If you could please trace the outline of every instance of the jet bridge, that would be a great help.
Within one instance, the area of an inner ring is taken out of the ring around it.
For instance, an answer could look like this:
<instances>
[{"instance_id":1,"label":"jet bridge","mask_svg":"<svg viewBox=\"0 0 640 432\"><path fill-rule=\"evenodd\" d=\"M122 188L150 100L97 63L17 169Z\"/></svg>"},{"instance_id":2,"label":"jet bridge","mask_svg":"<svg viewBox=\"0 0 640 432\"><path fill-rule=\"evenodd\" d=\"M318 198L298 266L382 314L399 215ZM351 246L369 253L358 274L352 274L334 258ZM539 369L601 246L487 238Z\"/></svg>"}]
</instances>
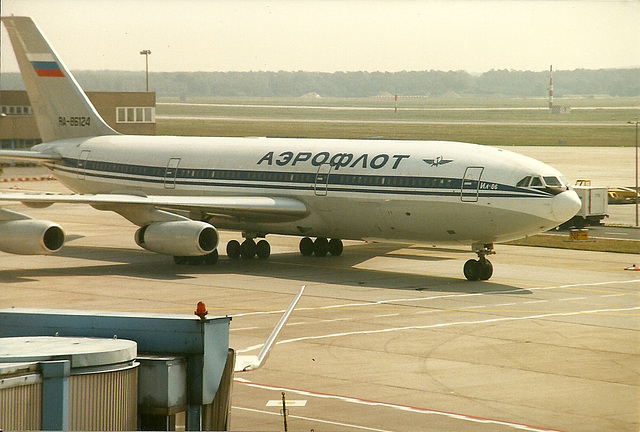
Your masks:
<instances>
[{"instance_id":1,"label":"jet bridge","mask_svg":"<svg viewBox=\"0 0 640 432\"><path fill-rule=\"evenodd\" d=\"M137 392L137 425L139 430L175 430L175 413L185 412L185 430L229 430L230 396L234 371L256 370L264 363L280 332L304 291L303 286L283 315L258 355L238 356L229 347L229 331L231 316L208 318L203 303L198 303L197 316L24 309L0 309L0 413L11 413L0 420L0 430L16 429L25 422L9 423L12 416L31 416L28 424L37 424L41 430L69 430L73 414L70 403L78 398L74 377L82 375L105 375L116 370L127 370L129 375L137 372L137 386L135 378L126 395L129 399ZM127 342L126 354L112 355L112 340ZM25 400L26 391L16 392L14 388L32 384L36 386L32 400ZM115 399L123 397L123 392L113 394L97 389L92 390L98 397ZM98 347L89 352L85 350L78 354L78 345ZM102 425L98 430L120 430ZM34 413L25 412L27 405ZM54 416L45 415L51 412L59 413ZM8 403L16 406L2 406Z\"/></svg>"},{"instance_id":2,"label":"jet bridge","mask_svg":"<svg viewBox=\"0 0 640 432\"><path fill-rule=\"evenodd\" d=\"M221 382L227 361L234 358L229 349L229 333L230 317L208 318L162 315L146 315L122 313L100 313L81 311L65 311L22 309L7 309L0 311L0 337L34 337L43 336L120 339L134 341L142 364L139 375L143 379L138 387L141 392L146 388L152 388L158 399L177 402L178 406L139 406L137 411L151 413L150 417L170 417L179 409L186 412L186 430L202 430L203 410L213 402ZM146 420L154 429L159 425L157 419ZM65 424L51 425L51 429L64 430ZM61 401L58 405L68 410L68 402ZM158 395L164 391L170 395L163 398ZM65 398L63 393L58 397Z\"/></svg>"}]
</instances>

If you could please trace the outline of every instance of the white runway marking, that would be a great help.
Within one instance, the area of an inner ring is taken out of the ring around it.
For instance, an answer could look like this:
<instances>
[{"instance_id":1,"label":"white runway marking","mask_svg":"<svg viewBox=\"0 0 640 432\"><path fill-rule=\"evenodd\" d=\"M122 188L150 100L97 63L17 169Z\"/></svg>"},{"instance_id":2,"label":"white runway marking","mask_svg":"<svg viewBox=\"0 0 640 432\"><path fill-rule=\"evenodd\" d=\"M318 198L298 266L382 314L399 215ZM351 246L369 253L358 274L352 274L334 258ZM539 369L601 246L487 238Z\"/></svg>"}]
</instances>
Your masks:
<instances>
[{"instance_id":1,"label":"white runway marking","mask_svg":"<svg viewBox=\"0 0 640 432\"><path fill-rule=\"evenodd\" d=\"M414 313L418 315L424 314L428 314L442 312L442 310L440 309L429 309L431 310L428 310L418 311Z\"/></svg>"},{"instance_id":2,"label":"white runway marking","mask_svg":"<svg viewBox=\"0 0 640 432\"><path fill-rule=\"evenodd\" d=\"M600 286L617 284L640 283L640 279L634 279L636 280L613 281L596 282L592 283L575 284L563 285L555 287L540 288L538 289L567 288L573 288L591 286Z\"/></svg>"},{"instance_id":3,"label":"white runway marking","mask_svg":"<svg viewBox=\"0 0 640 432\"><path fill-rule=\"evenodd\" d=\"M291 419L299 419L312 422L334 425L335 426L345 427L376 432L394 432L388 430L373 428L362 426L344 423L325 420L315 418L311 418L289 414L287 417ZM272 415L281 416L281 414L267 411L248 408L243 407L233 406L233 409L257 413L268 415Z\"/></svg>"},{"instance_id":4,"label":"white runway marking","mask_svg":"<svg viewBox=\"0 0 640 432\"><path fill-rule=\"evenodd\" d=\"M388 299L371 302L343 303L345 304L330 305L311 308L307 308L301 307L296 310L312 310L335 309L362 307L367 307L405 302L418 302L434 300L453 299L482 296L495 294L498 295L507 295L511 293L518 293L525 289L529 291L543 291L557 289L574 289L588 287L636 283L640 283L640 278L633 280L611 281L564 285L543 287L523 288L517 288L507 291L490 291L460 294L453 294L437 295L425 297ZM234 315L236 318L245 316L278 314L282 314L285 310L277 310L275 311L262 311L243 313ZM521 304L533 304L533 302L544 302L549 300L537 300L529 303L526 302ZM610 296L623 295L630 295L625 293L617 293Z\"/></svg>"},{"instance_id":5,"label":"white runway marking","mask_svg":"<svg viewBox=\"0 0 640 432\"><path fill-rule=\"evenodd\" d=\"M436 415L469 422L485 424L491 424L508 427L519 430L523 430L537 432L560 432L556 430L545 428L539 428L532 426L504 421L489 419L421 408L382 402L371 401L352 397L348 397L293 389L275 386L253 383L244 379L235 379L234 382L256 388L293 393L307 397L313 397L325 399L331 399L349 403L374 407L380 407L418 414ZM345 424L328 422L327 423L375 431L381 431L383 430ZM262 412L257 410L238 408L256 412ZM317 421L314 419L306 419L312 421ZM280 415L275 413L269 413L273 414Z\"/></svg>"},{"instance_id":6,"label":"white runway marking","mask_svg":"<svg viewBox=\"0 0 640 432\"><path fill-rule=\"evenodd\" d=\"M309 324L309 322L304 322L305 321L301 322L296 322L286 324L289 326L297 326L302 325Z\"/></svg>"},{"instance_id":7,"label":"white runway marking","mask_svg":"<svg viewBox=\"0 0 640 432\"><path fill-rule=\"evenodd\" d=\"M326 323L331 322L348 321L352 320L352 318L336 318L334 319L327 319L321 320L318 322Z\"/></svg>"},{"instance_id":8,"label":"white runway marking","mask_svg":"<svg viewBox=\"0 0 640 432\"><path fill-rule=\"evenodd\" d=\"M377 334L404 331L421 330L439 328L468 325L478 325L495 323L500 322L519 321L557 317L606 313L640 310L640 306L636 307L611 309L603 309L579 311L547 313L521 317L504 317L473 321L465 321L441 323L436 324L387 328L383 329L333 333L324 335L308 336L279 341L277 344L283 344L307 341L312 340L326 339L358 335ZM241 350L237 350L237 353L244 353L259 349L264 345L258 344Z\"/></svg>"},{"instance_id":9,"label":"white runway marking","mask_svg":"<svg viewBox=\"0 0 640 432\"><path fill-rule=\"evenodd\" d=\"M254 330L259 329L259 327L246 327L242 328L230 328L229 330L230 332L237 331Z\"/></svg>"},{"instance_id":10,"label":"white runway marking","mask_svg":"<svg viewBox=\"0 0 640 432\"><path fill-rule=\"evenodd\" d=\"M572 298L567 298L559 299L556 301L571 301L584 300L587 298L585 297L576 297Z\"/></svg>"}]
</instances>

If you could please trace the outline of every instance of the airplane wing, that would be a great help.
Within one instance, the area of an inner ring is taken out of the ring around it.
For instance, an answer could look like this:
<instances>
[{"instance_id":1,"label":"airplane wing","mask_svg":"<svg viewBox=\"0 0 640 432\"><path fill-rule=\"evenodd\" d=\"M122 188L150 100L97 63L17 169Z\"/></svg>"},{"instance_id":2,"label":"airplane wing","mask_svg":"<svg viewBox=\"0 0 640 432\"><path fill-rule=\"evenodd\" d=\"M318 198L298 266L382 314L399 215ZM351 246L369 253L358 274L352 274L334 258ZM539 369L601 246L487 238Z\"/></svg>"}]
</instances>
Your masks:
<instances>
[{"instance_id":1,"label":"airplane wing","mask_svg":"<svg viewBox=\"0 0 640 432\"><path fill-rule=\"evenodd\" d=\"M269 337L258 354L259 355L237 355L234 368L234 372L241 372L255 370L263 365L280 332L288 320L293 310L304 292L306 286L303 285L298 293L282 316Z\"/></svg>"},{"instance_id":2,"label":"airplane wing","mask_svg":"<svg viewBox=\"0 0 640 432\"><path fill-rule=\"evenodd\" d=\"M264 222L279 222L300 219L309 213L304 203L296 199L283 197L213 196L153 196L125 194L62 194L40 193L20 193L8 192L0 194L0 202L5 201L21 202L30 207L44 207L56 203L79 204L88 204L100 210L109 210L122 214L131 214L138 209L149 208L171 211L197 213L205 215L232 218L240 220L254 220Z\"/></svg>"},{"instance_id":3,"label":"airplane wing","mask_svg":"<svg viewBox=\"0 0 640 432\"><path fill-rule=\"evenodd\" d=\"M0 160L9 160L34 163L50 162L54 161L61 160L61 156L53 154L29 150L0 150Z\"/></svg>"}]
</instances>

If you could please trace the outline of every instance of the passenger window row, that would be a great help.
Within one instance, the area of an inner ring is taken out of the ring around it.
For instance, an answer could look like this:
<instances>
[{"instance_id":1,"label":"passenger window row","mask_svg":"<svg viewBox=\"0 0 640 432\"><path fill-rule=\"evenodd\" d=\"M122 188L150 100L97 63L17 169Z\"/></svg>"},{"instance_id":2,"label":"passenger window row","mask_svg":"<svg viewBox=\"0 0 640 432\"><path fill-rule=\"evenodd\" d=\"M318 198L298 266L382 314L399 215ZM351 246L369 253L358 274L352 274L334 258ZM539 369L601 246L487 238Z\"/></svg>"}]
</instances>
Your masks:
<instances>
[{"instance_id":1,"label":"passenger window row","mask_svg":"<svg viewBox=\"0 0 640 432\"><path fill-rule=\"evenodd\" d=\"M168 169L164 167L158 167L90 161L85 161L83 170L154 177L160 178L173 177L180 179L194 179L207 180L212 179L227 180L261 181L312 184L317 182L326 183L326 177L316 180L316 173L297 173L231 170L186 169L182 168L174 169ZM336 174L330 174L328 184L337 185L386 186L393 187L460 189L462 180L447 178L355 175ZM75 164L80 167L79 161L75 161L69 165Z\"/></svg>"}]
</instances>

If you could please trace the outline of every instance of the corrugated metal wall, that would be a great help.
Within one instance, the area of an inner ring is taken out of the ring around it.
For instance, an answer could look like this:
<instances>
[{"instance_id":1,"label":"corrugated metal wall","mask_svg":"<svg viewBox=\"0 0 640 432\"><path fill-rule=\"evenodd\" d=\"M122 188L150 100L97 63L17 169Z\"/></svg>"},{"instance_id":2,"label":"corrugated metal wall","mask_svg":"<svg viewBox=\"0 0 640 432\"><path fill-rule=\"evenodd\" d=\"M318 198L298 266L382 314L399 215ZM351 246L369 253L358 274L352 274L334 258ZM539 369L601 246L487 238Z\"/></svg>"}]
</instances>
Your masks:
<instances>
[{"instance_id":1,"label":"corrugated metal wall","mask_svg":"<svg viewBox=\"0 0 640 432\"><path fill-rule=\"evenodd\" d=\"M70 401L69 412L69 430L73 431L82 430L136 430L137 426L137 363L125 369L112 372L105 372L71 376L69 384Z\"/></svg>"},{"instance_id":2,"label":"corrugated metal wall","mask_svg":"<svg viewBox=\"0 0 640 432\"><path fill-rule=\"evenodd\" d=\"M41 430L42 418L41 420L42 392L42 384L39 382L11 387L0 388L0 430Z\"/></svg>"}]
</instances>

